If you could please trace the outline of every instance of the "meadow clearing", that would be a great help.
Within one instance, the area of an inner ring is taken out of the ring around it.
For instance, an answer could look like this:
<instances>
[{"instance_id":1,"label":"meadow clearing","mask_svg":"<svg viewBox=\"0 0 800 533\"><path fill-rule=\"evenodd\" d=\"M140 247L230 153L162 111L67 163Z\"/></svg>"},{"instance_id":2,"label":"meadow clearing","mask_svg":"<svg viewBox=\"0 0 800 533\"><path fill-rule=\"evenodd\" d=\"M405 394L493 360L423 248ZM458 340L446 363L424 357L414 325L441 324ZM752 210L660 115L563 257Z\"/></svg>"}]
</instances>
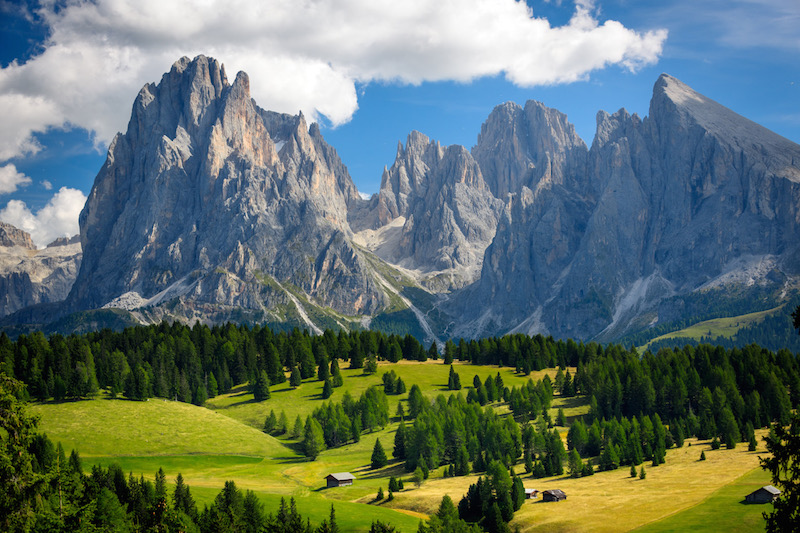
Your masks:
<instances>
[{"instance_id":1,"label":"meadow clearing","mask_svg":"<svg viewBox=\"0 0 800 533\"><path fill-rule=\"evenodd\" d=\"M160 467L172 481L180 471L200 507L211 502L226 480L234 480L239 488L255 491L269 512L274 512L281 497L295 497L300 512L316 523L327 517L333 502L342 531L367 531L373 519L388 522L403 531L416 531L419 521L435 511L445 493L457 503L478 476L442 478L442 468L431 471L430 477L418 488L408 480L392 502L374 500L379 487L387 492L389 476L409 477L401 463L392 461L380 471L368 468L375 439L380 439L390 459L397 422L396 417L384 428L361 436L360 442L322 452L316 461L310 461L300 453L296 438L269 436L260 430L270 410L285 411L290 427L298 415L303 419L321 404L322 382L310 379L294 390L286 383L272 386L270 399L257 403L243 385L208 401L205 408L157 398L142 402L114 399L102 395L92 400L32 405L32 410L41 417L40 428L67 449L77 448L87 469L92 464L118 463L123 469L151 479ZM634 530L648 531L715 530L724 523L729 531L763 531L762 511L768 506L741 505L744 495L770 480L759 467L758 457L766 452L761 444L756 452L748 452L746 443L731 450L711 450L709 443L688 439L682 448L667 450L666 463L653 468L646 462L647 479L630 478L628 467L577 479L561 476L535 480L525 473L521 463L516 468L528 489L560 488L568 494L567 501L556 503L527 500L510 525L524 532L545 531L612 532ZM446 390L449 367L440 361L405 362L380 364L376 374L364 375L361 370L342 369L344 383L328 401L339 402L346 390L355 398L372 385L380 385L383 372L393 369L409 388L416 383L429 398L454 392ZM508 388L555 374L555 368L522 376L507 368L454 363L466 393L476 374L482 381L499 372ZM568 422L589 412L586 399L554 397L551 418L563 407ZM358 478L353 486L326 490L324 478L328 473L350 471ZM389 395L389 411L392 415L407 395ZM505 404L495 403L499 412L509 412ZM707 461L698 461L701 451L705 451ZM568 427L559 427L563 439Z\"/></svg>"}]
</instances>

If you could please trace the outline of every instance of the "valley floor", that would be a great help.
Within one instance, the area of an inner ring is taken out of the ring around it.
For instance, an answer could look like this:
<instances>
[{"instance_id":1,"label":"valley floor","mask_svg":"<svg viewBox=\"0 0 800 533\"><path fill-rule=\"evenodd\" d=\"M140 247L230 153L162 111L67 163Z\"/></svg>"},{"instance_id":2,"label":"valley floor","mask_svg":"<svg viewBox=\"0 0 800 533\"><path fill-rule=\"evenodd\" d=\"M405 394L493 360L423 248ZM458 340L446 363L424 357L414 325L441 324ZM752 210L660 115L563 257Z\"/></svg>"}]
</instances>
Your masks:
<instances>
[{"instance_id":1,"label":"valley floor","mask_svg":"<svg viewBox=\"0 0 800 533\"><path fill-rule=\"evenodd\" d=\"M242 387L208 401L206 408L160 399L138 402L103 397L84 401L36 404L31 409L42 418L40 426L51 439L80 452L86 471L93 464L119 463L124 470L150 478L162 467L171 481L181 472L200 507L211 502L227 480L234 480L240 489L254 490L270 512L275 512L281 497L294 497L301 513L317 523L328 516L333 502L341 531L367 531L373 519L388 522L406 533L416 531L420 520L436 510L443 496L448 493L457 504L477 475L443 479L440 467L418 488L408 480L392 502L375 502L379 487L388 494L388 476L410 477L397 461L378 471L368 469L376 437L380 439L390 458L397 419L381 430L363 434L359 443L324 451L313 463L299 453L296 439L271 437L260 430L269 411L285 411L291 427L297 416L304 417L321 404L321 381L308 380L295 390L284 384L273 386L271 399L258 403ZM510 525L524 532L545 531L615 532L633 530L649 532L694 530L763 531L760 513L770 506L742 505L743 496L770 481L759 467L759 455L766 454L762 444L756 452L749 452L745 443L732 450L711 450L709 443L688 438L682 448L667 450L666 463L654 468L645 463L647 479L630 478L628 467L579 479L560 477L533 479L518 464L526 488L564 490L569 498L561 503L526 501ZM343 369L344 385L330 400L338 402L347 389L356 399L364 389L380 383L382 372L392 369L410 386L417 383L428 397L446 393L449 367L438 361L381 364L376 374L365 376L358 370ZM556 373L551 369L523 377L506 368L455 363L463 384L470 384L475 374L482 380L499 372L508 387ZM552 413L553 419L561 406L569 421L588 412L585 399L555 397ZM326 490L324 478L328 473L350 471L357 477L354 486ZM402 396L389 396L389 413L394 413ZM503 413L509 410L504 404L493 404ZM699 461L700 451L705 451L707 461ZM565 439L568 428L558 428Z\"/></svg>"}]
</instances>

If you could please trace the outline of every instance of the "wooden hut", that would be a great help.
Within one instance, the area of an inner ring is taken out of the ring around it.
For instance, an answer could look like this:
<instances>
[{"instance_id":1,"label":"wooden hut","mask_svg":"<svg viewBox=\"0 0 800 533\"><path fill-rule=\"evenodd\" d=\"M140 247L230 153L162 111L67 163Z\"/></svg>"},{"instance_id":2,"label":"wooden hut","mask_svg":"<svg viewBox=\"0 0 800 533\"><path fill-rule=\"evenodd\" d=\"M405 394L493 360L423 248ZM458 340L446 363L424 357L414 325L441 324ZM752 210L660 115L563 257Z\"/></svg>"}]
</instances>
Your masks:
<instances>
[{"instance_id":1,"label":"wooden hut","mask_svg":"<svg viewBox=\"0 0 800 533\"><path fill-rule=\"evenodd\" d=\"M535 489L530 489L526 488L525 491L525 498L528 499L536 499L538 495L539 491Z\"/></svg>"},{"instance_id":2,"label":"wooden hut","mask_svg":"<svg viewBox=\"0 0 800 533\"><path fill-rule=\"evenodd\" d=\"M772 502L778 498L781 493L780 490L771 485L767 485L756 490L745 497L745 501L749 503L757 503L759 504Z\"/></svg>"},{"instance_id":3,"label":"wooden hut","mask_svg":"<svg viewBox=\"0 0 800 533\"><path fill-rule=\"evenodd\" d=\"M346 486L353 485L355 478L351 473L347 472L341 473L333 473L326 476L327 486L328 488Z\"/></svg>"},{"instance_id":4,"label":"wooden hut","mask_svg":"<svg viewBox=\"0 0 800 533\"><path fill-rule=\"evenodd\" d=\"M567 496L562 490L558 489L553 489L549 490L542 491L542 497L543 501L548 502L555 502L559 501L566 500Z\"/></svg>"}]
</instances>

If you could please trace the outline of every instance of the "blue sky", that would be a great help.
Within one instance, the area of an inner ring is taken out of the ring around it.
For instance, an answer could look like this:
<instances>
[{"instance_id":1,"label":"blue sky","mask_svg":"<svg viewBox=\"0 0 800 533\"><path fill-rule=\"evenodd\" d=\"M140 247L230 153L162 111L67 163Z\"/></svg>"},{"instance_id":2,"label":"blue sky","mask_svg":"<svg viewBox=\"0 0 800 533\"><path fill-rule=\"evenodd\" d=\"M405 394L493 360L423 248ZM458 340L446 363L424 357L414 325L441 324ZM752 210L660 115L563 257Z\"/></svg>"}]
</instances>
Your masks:
<instances>
[{"instance_id":1,"label":"blue sky","mask_svg":"<svg viewBox=\"0 0 800 533\"><path fill-rule=\"evenodd\" d=\"M261 107L294 114L299 110L321 122L326 139L337 149L361 192L377 192L383 167L392 165L397 145L414 128L446 144L474 145L482 123L494 106L506 101L538 100L567 114L588 145L593 140L596 111L624 108L646 116L653 85L660 73L667 72L716 101L794 141L800 142L800 4L794 0L627 0L529 1L527 5L509 0L407 0L401 3L366 0L293 2L284 0L209 2L186 0L121 0L18 2L0 1L0 117L0 218L30 231L40 245L61 234L77 233L77 215L105 158L105 149L116 131L125 130L133 100L144 82L156 82L179 56L206 53L224 62L230 80L239 69L250 74L252 95Z\"/></svg>"}]
</instances>

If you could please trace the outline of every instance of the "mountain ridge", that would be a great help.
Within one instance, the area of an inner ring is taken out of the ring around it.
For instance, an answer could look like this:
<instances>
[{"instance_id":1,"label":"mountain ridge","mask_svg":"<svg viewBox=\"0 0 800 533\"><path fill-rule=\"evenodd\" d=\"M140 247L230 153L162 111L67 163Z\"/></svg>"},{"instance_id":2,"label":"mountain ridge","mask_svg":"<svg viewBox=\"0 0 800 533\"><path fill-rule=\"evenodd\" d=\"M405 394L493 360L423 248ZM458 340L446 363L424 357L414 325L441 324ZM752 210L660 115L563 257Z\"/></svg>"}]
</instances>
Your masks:
<instances>
[{"instance_id":1,"label":"mountain ridge","mask_svg":"<svg viewBox=\"0 0 800 533\"><path fill-rule=\"evenodd\" d=\"M754 284L770 288L777 297L797 290L800 271L800 147L707 98L666 73L656 81L648 115L598 111L596 135L588 147L564 114L535 101L499 104L486 118L474 147L446 146L414 130L398 146L395 162L384 170L379 193L362 200L336 150L325 141L317 124L307 125L305 118L262 110L249 96L249 78L242 72L229 84L223 66L212 58L179 59L157 84L147 83L136 98L127 132L115 137L80 219L83 261L64 308L73 311L105 307L127 309L139 320L289 322L317 331L325 327L357 328L389 323L399 331L422 331L427 340L522 332L607 341L681 315L682 301L699 291L721 287L732 292Z\"/></svg>"}]
</instances>

